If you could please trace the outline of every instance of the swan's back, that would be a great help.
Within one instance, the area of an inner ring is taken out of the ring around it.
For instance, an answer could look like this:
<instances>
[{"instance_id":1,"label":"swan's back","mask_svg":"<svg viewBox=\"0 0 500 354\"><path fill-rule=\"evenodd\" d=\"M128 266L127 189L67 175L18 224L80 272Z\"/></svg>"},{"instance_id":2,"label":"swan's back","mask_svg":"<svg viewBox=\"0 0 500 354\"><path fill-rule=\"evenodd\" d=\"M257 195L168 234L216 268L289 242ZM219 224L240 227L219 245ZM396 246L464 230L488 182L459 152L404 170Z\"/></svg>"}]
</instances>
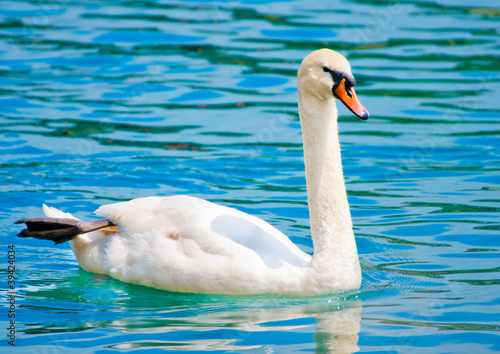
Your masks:
<instances>
[{"instance_id":1,"label":"swan's back","mask_svg":"<svg viewBox=\"0 0 500 354\"><path fill-rule=\"evenodd\" d=\"M79 236L73 240L73 248L80 264L91 266L88 270L109 274L114 277L123 280L173 291L216 293L247 293L275 292L273 288L282 286L294 287L288 283L298 281L298 274L309 265L311 257L303 252L282 233L263 220L234 209L189 196L139 198L126 202L102 206L96 211L97 215L105 217L117 225L119 232L95 232Z\"/></svg>"}]
</instances>

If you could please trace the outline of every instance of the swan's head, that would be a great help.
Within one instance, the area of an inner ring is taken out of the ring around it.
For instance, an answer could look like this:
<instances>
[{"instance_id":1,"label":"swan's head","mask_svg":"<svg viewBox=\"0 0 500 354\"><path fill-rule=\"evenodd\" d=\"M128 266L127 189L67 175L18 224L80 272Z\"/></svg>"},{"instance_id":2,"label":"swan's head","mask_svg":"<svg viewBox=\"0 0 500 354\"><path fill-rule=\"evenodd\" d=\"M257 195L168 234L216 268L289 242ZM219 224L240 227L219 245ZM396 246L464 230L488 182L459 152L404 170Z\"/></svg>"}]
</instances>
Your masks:
<instances>
[{"instance_id":1,"label":"swan's head","mask_svg":"<svg viewBox=\"0 0 500 354\"><path fill-rule=\"evenodd\" d=\"M336 98L343 102L345 106L361 119L365 120L370 116L367 110L358 99L354 90L355 80L351 72L350 64L344 56L332 50L326 49L322 49L313 52L307 56L302 62L298 72L299 88L299 92L304 91L321 99L327 99Z\"/></svg>"}]
</instances>

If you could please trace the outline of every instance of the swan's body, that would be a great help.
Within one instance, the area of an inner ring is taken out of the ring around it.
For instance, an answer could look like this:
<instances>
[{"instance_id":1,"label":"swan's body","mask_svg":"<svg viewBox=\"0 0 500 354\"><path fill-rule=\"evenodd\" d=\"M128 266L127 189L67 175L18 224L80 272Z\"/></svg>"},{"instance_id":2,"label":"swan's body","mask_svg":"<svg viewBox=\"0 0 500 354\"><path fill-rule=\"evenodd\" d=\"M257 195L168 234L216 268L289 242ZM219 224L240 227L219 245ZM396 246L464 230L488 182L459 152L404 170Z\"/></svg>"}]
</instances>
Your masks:
<instances>
[{"instance_id":1,"label":"swan's body","mask_svg":"<svg viewBox=\"0 0 500 354\"><path fill-rule=\"evenodd\" d=\"M172 291L204 293L239 294L274 293L302 295L313 295L354 289L360 287L361 275L342 170L337 125L337 111L333 93L360 117L367 118L368 114L359 103L351 86L354 82L347 60L338 53L324 49L311 53L303 62L299 71L299 109L304 141L304 151L311 229L314 245L314 253L312 257L302 251L277 229L260 219L237 210L189 196L155 197L144 198L103 206L96 211L97 215L104 217L116 226L73 236L71 246L81 267L87 271L105 274L124 281ZM54 208L44 207L45 215L54 218L74 218Z\"/></svg>"}]
</instances>

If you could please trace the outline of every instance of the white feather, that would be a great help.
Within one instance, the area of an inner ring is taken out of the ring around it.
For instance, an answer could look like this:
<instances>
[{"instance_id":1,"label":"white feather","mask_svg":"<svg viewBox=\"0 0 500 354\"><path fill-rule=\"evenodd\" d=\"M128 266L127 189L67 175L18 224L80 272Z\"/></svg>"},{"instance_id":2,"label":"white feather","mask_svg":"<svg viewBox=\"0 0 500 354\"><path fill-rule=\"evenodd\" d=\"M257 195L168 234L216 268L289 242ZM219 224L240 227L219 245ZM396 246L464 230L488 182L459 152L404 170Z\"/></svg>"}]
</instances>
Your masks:
<instances>
[{"instance_id":1,"label":"white feather","mask_svg":"<svg viewBox=\"0 0 500 354\"><path fill-rule=\"evenodd\" d=\"M58 218L66 218L70 219L79 220L71 214L69 213L63 212L53 207L50 207L44 204L43 205L43 209L44 213L47 217Z\"/></svg>"}]
</instances>

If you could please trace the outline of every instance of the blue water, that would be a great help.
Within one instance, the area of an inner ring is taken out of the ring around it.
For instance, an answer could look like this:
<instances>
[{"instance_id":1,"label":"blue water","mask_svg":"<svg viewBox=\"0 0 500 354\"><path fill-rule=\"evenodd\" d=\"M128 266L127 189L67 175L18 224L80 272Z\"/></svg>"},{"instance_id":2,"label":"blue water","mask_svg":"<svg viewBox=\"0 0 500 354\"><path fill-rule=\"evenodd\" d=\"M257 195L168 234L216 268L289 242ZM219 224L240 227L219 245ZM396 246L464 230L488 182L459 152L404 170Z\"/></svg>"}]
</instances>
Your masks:
<instances>
[{"instance_id":1,"label":"blue water","mask_svg":"<svg viewBox=\"0 0 500 354\"><path fill-rule=\"evenodd\" d=\"M422 2L271 0L217 1L1 1L0 15L0 190L2 289L7 289L8 245L16 245L16 351L7 343L9 301L3 295L0 344L4 350L22 353L58 353L190 351L261 353L331 352L396 353L491 353L500 351L500 109L499 21L499 1L438 0ZM99 205L145 196L183 193L202 197L259 216L279 228L306 252L313 251L309 228L300 128L296 104L296 72L302 57L322 46L337 50L348 57L357 80L356 93L372 115L365 123L340 106L340 128L344 171L363 274L361 290L312 298L298 298L270 295L239 297L171 293L128 284L80 270L67 244L55 246L48 242L17 238L16 219L40 216L42 202L89 220Z\"/></svg>"}]
</instances>

